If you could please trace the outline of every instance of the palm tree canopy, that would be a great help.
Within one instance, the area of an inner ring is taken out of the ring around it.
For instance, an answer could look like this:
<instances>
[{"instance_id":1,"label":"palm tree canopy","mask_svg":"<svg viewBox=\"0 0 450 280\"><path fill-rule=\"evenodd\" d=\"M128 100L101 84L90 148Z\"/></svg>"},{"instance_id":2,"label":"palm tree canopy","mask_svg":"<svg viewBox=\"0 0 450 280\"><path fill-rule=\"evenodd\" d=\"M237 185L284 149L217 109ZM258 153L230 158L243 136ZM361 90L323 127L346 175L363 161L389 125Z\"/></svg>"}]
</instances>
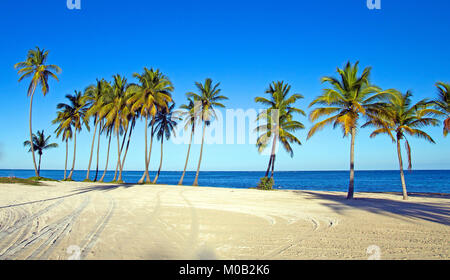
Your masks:
<instances>
[{"instance_id":1,"label":"palm tree canopy","mask_svg":"<svg viewBox=\"0 0 450 280\"><path fill-rule=\"evenodd\" d=\"M443 124L444 124L443 132L444 136L447 136L450 131L450 83L438 82L436 86L438 90L438 97L437 99L433 101L435 105L435 108L440 111L440 113L446 117Z\"/></svg>"},{"instance_id":2,"label":"palm tree canopy","mask_svg":"<svg viewBox=\"0 0 450 280\"><path fill-rule=\"evenodd\" d=\"M134 73L133 77L138 78L139 84L130 84L129 91L130 97L127 102L131 105L130 110L134 112L138 111L141 116L155 116L159 107L167 108L167 103L172 102L171 93L174 89L173 85L169 78L160 72L159 69L154 70L153 68L149 69L144 66L144 71L142 74Z\"/></svg>"},{"instance_id":3,"label":"palm tree canopy","mask_svg":"<svg viewBox=\"0 0 450 280\"><path fill-rule=\"evenodd\" d=\"M58 80L56 74L61 74L61 69L58 65L46 64L47 58L49 52L43 49L42 50L38 47L35 48L28 51L27 57L25 61L17 63L14 66L20 76L19 82L26 78L31 77L31 81L27 93L29 97L38 85L40 85L44 96L49 92L48 78L51 77Z\"/></svg>"},{"instance_id":4,"label":"palm tree canopy","mask_svg":"<svg viewBox=\"0 0 450 280\"><path fill-rule=\"evenodd\" d=\"M160 140L164 137L168 140L169 140L171 135L175 135L175 128L177 125L177 121L181 120L180 119L180 118L176 116L176 111L175 113L174 108L175 104L170 105L167 109L163 109L159 111L158 111L155 117L155 130L157 137L158 140Z\"/></svg>"},{"instance_id":5,"label":"palm tree canopy","mask_svg":"<svg viewBox=\"0 0 450 280\"><path fill-rule=\"evenodd\" d=\"M84 124L89 132L90 128L88 123L86 120L85 116L88 109L86 105L83 101L83 96L81 92L75 90L75 93L72 95L69 94L65 96L69 101L69 104L61 103L57 104L57 109L61 110L59 111L56 119L51 123L59 123L57 130L58 132L57 137L62 132L67 130L69 126L73 127L77 130L82 130L82 125Z\"/></svg>"},{"instance_id":6,"label":"palm tree canopy","mask_svg":"<svg viewBox=\"0 0 450 280\"><path fill-rule=\"evenodd\" d=\"M301 146L301 141L292 133L305 128L301 122L294 120L294 114L306 115L304 111L296 107L295 108L295 103L304 97L300 94L293 94L289 96L289 92L292 87L286 83L278 81L279 82L272 82L265 93L269 95L269 98L261 97L256 97L254 102L262 104L268 107L257 116L257 121L262 119L266 120L265 124L261 125L256 128L256 131L262 133L257 140L258 151L261 152L268 146L273 137L277 137L285 150L293 157L293 150L291 146L292 142Z\"/></svg>"},{"instance_id":7,"label":"palm tree canopy","mask_svg":"<svg viewBox=\"0 0 450 280\"><path fill-rule=\"evenodd\" d=\"M103 105L99 112L99 117L106 119L105 126L111 125L114 131L120 134L122 129L128 125L129 116L130 112L130 107L126 104L131 95L127 93L129 86L127 82L127 79L118 75L113 75L114 81L112 88L112 99L108 101L108 103Z\"/></svg>"},{"instance_id":8,"label":"palm tree canopy","mask_svg":"<svg viewBox=\"0 0 450 280\"><path fill-rule=\"evenodd\" d=\"M37 135L35 134L32 135L33 143L33 147L34 151L37 151L39 155L42 155L44 150L45 150L58 147L58 144L54 143L49 143L49 138L50 140L51 136L45 137L44 130L37 132ZM23 143L24 146L30 146L29 152L31 152L31 144L29 140L28 140Z\"/></svg>"},{"instance_id":9,"label":"palm tree canopy","mask_svg":"<svg viewBox=\"0 0 450 280\"><path fill-rule=\"evenodd\" d=\"M322 83L327 83L331 86L323 90L323 94L313 100L309 106L321 105L310 113L309 117L312 122L316 121L320 118L326 116L327 118L316 123L310 130L308 134L308 139L314 135L319 130L328 125L333 124L333 127L341 126L343 130L344 136L348 135L353 127L356 129L360 115L367 115L368 113L376 111L383 106L383 101L389 98L392 94L392 90L383 91L378 87L370 83L370 78L371 68L367 67L363 70L362 74L358 77L359 61L352 65L349 61L343 69L337 68L338 78L325 76L321 80Z\"/></svg>"},{"instance_id":10,"label":"palm tree canopy","mask_svg":"<svg viewBox=\"0 0 450 280\"><path fill-rule=\"evenodd\" d=\"M215 107L225 108L225 106L220 102L224 100L228 100L227 96L221 95L220 83L213 84L212 78L206 78L204 84L197 82L195 84L199 93L189 92L186 96L194 101L194 111L198 115L199 119L207 125L211 123L212 117L217 118L215 111Z\"/></svg>"},{"instance_id":11,"label":"palm tree canopy","mask_svg":"<svg viewBox=\"0 0 450 280\"><path fill-rule=\"evenodd\" d=\"M426 100L422 100L412 105L412 94L410 90L403 94L395 90L395 94L392 95L387 104L380 110L369 114L369 121L365 123L362 127L372 126L376 128L369 137L373 138L380 134L387 134L393 141L405 139L405 145L408 156L408 169L412 169L411 158L411 149L406 136L407 135L424 139L431 143L435 143L431 136L422 130L425 126L437 126L440 122L432 116L435 116L437 111L431 108L431 103Z\"/></svg>"},{"instance_id":12,"label":"palm tree canopy","mask_svg":"<svg viewBox=\"0 0 450 280\"><path fill-rule=\"evenodd\" d=\"M195 109L197 108L194 101L193 98L188 96L187 99L187 103L180 106L180 110L177 111L177 113L180 118L180 119L184 119L185 123L184 129L186 130L192 127L195 127L195 123L197 120L197 114L195 113Z\"/></svg>"},{"instance_id":13,"label":"palm tree canopy","mask_svg":"<svg viewBox=\"0 0 450 280\"><path fill-rule=\"evenodd\" d=\"M103 105L111 101L113 88L112 88L111 84L104 79L98 80L98 78L96 84L91 85L86 88L83 96L82 101L87 107L88 109L86 112L85 118L88 119L92 116L98 116L99 111L101 110Z\"/></svg>"}]
</instances>

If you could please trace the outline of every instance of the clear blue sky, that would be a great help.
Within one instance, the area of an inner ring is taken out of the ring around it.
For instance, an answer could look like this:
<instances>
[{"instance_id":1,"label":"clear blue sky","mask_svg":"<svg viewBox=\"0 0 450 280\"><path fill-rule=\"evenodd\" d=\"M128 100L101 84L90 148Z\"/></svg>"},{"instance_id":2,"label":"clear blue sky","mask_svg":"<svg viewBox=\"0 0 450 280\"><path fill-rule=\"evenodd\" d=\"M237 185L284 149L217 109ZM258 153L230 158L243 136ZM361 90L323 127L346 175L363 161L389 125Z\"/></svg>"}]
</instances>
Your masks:
<instances>
[{"instance_id":1,"label":"clear blue sky","mask_svg":"<svg viewBox=\"0 0 450 280\"><path fill-rule=\"evenodd\" d=\"M292 85L292 91L306 96L298 105L305 109L311 100L321 92L320 76L335 74L335 69L349 60L359 60L362 67L373 66L373 83L385 88L412 89L416 100L436 95L434 83L439 80L450 82L450 18L448 14L450 2L446 0L382 0L382 10L368 10L366 0L264 1L221 1L174 1L130 0L126 1L98 0L81 0L81 10L68 10L65 0L49 1L3 0L0 12L0 28L2 40L0 47L0 83L1 105L0 168L32 168L31 156L21 144L28 138L28 100L26 93L28 82L18 83L14 64L25 59L28 50L37 46L50 50L48 62L59 65L63 69L59 82L50 81L50 93L44 98L39 91L35 99L33 115L33 130L45 129L47 133L55 131L50 121L55 118L56 104L64 101L64 95L83 88L103 77L109 79L117 73L127 76L133 82L132 73L141 71L144 66L159 68L170 77L175 86L174 98L178 105L184 102L184 92L194 90L194 82L210 77L221 82L222 92L231 99L225 103L228 108L257 108L252 99L262 94L272 80L284 80ZM342 137L341 131L327 128L306 142L306 130L297 134L304 145L294 147L295 155L293 159L281 149L276 164L276 170L347 170L349 159L349 139ZM205 145L202 170L264 170L268 160L267 156L259 155L254 145ZM364 129L358 134L356 145L356 169L398 169L395 146L386 137L369 139L370 130ZM427 129L438 144L434 145L412 138L413 166L418 169L450 169L449 140L442 137L442 127ZM125 170L140 170L143 166L143 126L140 122L133 138ZM168 143L165 149L164 170L179 170L183 168L187 146ZM84 130L79 137L76 169L86 169L89 156L91 136ZM62 146L45 154L42 169L63 169L65 147L57 140ZM195 169L200 145L194 145L189 169ZM159 145L154 145L151 169L158 167ZM312 127L307 118L301 117L307 128ZM104 161L106 145L102 149L101 167ZM112 148L110 169L116 155Z\"/></svg>"}]
</instances>

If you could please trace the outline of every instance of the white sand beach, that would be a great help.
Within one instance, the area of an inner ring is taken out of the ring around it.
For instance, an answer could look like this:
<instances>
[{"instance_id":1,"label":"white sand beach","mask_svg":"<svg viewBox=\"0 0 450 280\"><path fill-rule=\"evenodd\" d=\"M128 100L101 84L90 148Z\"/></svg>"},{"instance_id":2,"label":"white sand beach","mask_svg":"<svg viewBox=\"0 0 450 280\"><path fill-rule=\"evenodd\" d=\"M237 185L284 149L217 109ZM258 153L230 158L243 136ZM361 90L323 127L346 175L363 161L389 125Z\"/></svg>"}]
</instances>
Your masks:
<instances>
[{"instance_id":1,"label":"white sand beach","mask_svg":"<svg viewBox=\"0 0 450 280\"><path fill-rule=\"evenodd\" d=\"M356 193L356 200L347 201L344 193L301 191L263 191L252 189L237 189L157 185L123 185L71 182L45 182L45 186L34 186L15 184L0 184L0 259L245 259L366 259L371 256L383 259L450 259L450 196L430 195L412 195L408 201L402 201L401 195L378 193ZM378 246L380 252L367 250L372 245Z\"/></svg>"}]
</instances>

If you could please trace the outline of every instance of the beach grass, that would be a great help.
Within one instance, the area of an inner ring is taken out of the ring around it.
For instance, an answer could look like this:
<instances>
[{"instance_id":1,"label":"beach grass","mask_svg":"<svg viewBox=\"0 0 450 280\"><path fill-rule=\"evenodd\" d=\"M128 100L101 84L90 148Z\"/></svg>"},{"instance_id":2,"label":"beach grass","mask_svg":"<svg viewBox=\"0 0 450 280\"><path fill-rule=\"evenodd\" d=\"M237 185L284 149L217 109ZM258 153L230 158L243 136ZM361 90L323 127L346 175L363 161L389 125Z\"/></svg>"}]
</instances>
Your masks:
<instances>
[{"instance_id":1,"label":"beach grass","mask_svg":"<svg viewBox=\"0 0 450 280\"><path fill-rule=\"evenodd\" d=\"M28 178L28 180L37 181L53 181L57 182L59 181L54 179L43 177L39 177L36 176Z\"/></svg>"},{"instance_id":2,"label":"beach grass","mask_svg":"<svg viewBox=\"0 0 450 280\"><path fill-rule=\"evenodd\" d=\"M36 186L38 185L42 185L42 183L41 183L36 180L19 178L11 177L0 177L0 183L11 184L17 184L32 185Z\"/></svg>"}]
</instances>

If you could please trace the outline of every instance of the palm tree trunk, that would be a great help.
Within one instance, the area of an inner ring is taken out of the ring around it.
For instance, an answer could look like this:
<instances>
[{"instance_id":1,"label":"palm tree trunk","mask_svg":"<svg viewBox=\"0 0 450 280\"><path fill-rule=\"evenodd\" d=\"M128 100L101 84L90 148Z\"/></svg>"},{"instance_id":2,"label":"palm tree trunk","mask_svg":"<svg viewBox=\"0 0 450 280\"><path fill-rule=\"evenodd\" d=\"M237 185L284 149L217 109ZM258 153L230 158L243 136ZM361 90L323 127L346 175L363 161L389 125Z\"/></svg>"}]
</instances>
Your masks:
<instances>
[{"instance_id":1,"label":"palm tree trunk","mask_svg":"<svg viewBox=\"0 0 450 280\"><path fill-rule=\"evenodd\" d=\"M195 127L193 124L192 127L190 138L190 142L189 143L187 155L183 172L181 177L178 183L178 185L182 185L184 178L188 162L190 151L192 141L195 128Z\"/></svg>"},{"instance_id":2,"label":"palm tree trunk","mask_svg":"<svg viewBox=\"0 0 450 280\"><path fill-rule=\"evenodd\" d=\"M276 147L278 135L275 133L274 132L273 146L272 144L271 159L269 165L270 168L271 166L271 173L270 178L273 178L274 169L274 165L276 153ZM266 171L269 171L269 167L268 170Z\"/></svg>"},{"instance_id":3,"label":"palm tree trunk","mask_svg":"<svg viewBox=\"0 0 450 280\"><path fill-rule=\"evenodd\" d=\"M145 133L144 131L145 137L145 151L144 155L145 157L145 167L144 172L141 178L138 182L140 184L144 183L145 178L148 173L148 166L147 162L148 162L147 152L148 142L147 144L148 132L148 115L146 115L145 118Z\"/></svg>"},{"instance_id":4,"label":"palm tree trunk","mask_svg":"<svg viewBox=\"0 0 450 280\"><path fill-rule=\"evenodd\" d=\"M69 174L68 180L72 180L72 176L74 171L76 155L76 132L77 132L75 128L74 137L74 150L72 166L71 171Z\"/></svg>"},{"instance_id":5,"label":"palm tree trunk","mask_svg":"<svg viewBox=\"0 0 450 280\"><path fill-rule=\"evenodd\" d=\"M105 169L102 176L99 181L99 182L103 182L104 179L107 171L109 158L110 146L112 134L110 134L108 144L107 153L107 157L106 162Z\"/></svg>"},{"instance_id":6,"label":"palm tree trunk","mask_svg":"<svg viewBox=\"0 0 450 280\"><path fill-rule=\"evenodd\" d=\"M160 174L161 168L162 168L163 154L163 149L164 135L161 139L161 152L160 163L158 171L153 181L153 184L157 184L156 183Z\"/></svg>"},{"instance_id":7,"label":"palm tree trunk","mask_svg":"<svg viewBox=\"0 0 450 280\"><path fill-rule=\"evenodd\" d=\"M348 192L347 199L353 199L354 193L354 156L355 140L356 128L352 127L354 128L351 128L351 142L350 161L350 176L349 187Z\"/></svg>"},{"instance_id":8,"label":"palm tree trunk","mask_svg":"<svg viewBox=\"0 0 450 280\"><path fill-rule=\"evenodd\" d=\"M32 128L32 104L35 91L36 87L34 85L33 90L33 91L30 97L29 116L29 126L30 140L30 144L33 161L35 172L36 176L38 177L40 176L38 171L37 169L35 156L34 152L33 141L32 135L33 137Z\"/></svg>"},{"instance_id":9,"label":"palm tree trunk","mask_svg":"<svg viewBox=\"0 0 450 280\"><path fill-rule=\"evenodd\" d=\"M38 174L40 174L41 159L41 155L42 156L39 152L39 159L38 170Z\"/></svg>"},{"instance_id":10,"label":"palm tree trunk","mask_svg":"<svg viewBox=\"0 0 450 280\"><path fill-rule=\"evenodd\" d=\"M272 165L272 155L270 155L270 158L268 166L266 171L265 176L267 178L269 174L271 165Z\"/></svg>"},{"instance_id":11,"label":"palm tree trunk","mask_svg":"<svg viewBox=\"0 0 450 280\"><path fill-rule=\"evenodd\" d=\"M67 177L67 168L68 152L68 139L66 139L66 149L65 164L64 177L64 181Z\"/></svg>"},{"instance_id":12,"label":"palm tree trunk","mask_svg":"<svg viewBox=\"0 0 450 280\"><path fill-rule=\"evenodd\" d=\"M204 122L203 124L202 141L201 146L200 155L197 169L195 179L193 185L194 186L198 186L198 180L200 168L202 157L203 148L205 135L206 125Z\"/></svg>"},{"instance_id":13,"label":"palm tree trunk","mask_svg":"<svg viewBox=\"0 0 450 280\"><path fill-rule=\"evenodd\" d=\"M154 126L155 120L153 117L151 124L151 134L150 145L148 153L148 157L146 157L146 168L144 173L142 177L139 181L140 182L144 182L144 178L146 183L150 183L149 171L148 170L151 156L153 140L154 132ZM147 131L146 133L146 144L147 142ZM146 125L146 132L147 130L147 123ZM147 148L146 150L146 155L147 153Z\"/></svg>"},{"instance_id":14,"label":"palm tree trunk","mask_svg":"<svg viewBox=\"0 0 450 280\"><path fill-rule=\"evenodd\" d=\"M406 188L406 184L404 175L402 158L401 153L400 140L397 136L397 151L399 162L400 173L402 186L403 200L407 200L408 198L408 196Z\"/></svg>"},{"instance_id":15,"label":"palm tree trunk","mask_svg":"<svg viewBox=\"0 0 450 280\"><path fill-rule=\"evenodd\" d=\"M133 125L132 123L130 130L129 135L128 133L128 138L127 143L124 154L122 161L121 169L120 170L120 175L119 175L121 178L123 170L126 158L127 152L129 147L131 135L133 130ZM134 119L133 122L134 124Z\"/></svg>"},{"instance_id":16,"label":"palm tree trunk","mask_svg":"<svg viewBox=\"0 0 450 280\"><path fill-rule=\"evenodd\" d=\"M98 137L97 148L97 154L96 167L96 171L94 181L97 181L99 168L99 151L100 149L101 129L99 129Z\"/></svg>"},{"instance_id":17,"label":"palm tree trunk","mask_svg":"<svg viewBox=\"0 0 450 280\"><path fill-rule=\"evenodd\" d=\"M121 166L121 154L120 143L120 139L119 132L117 132L117 140L118 156L118 163L117 161L118 166ZM121 176L119 175L118 181L121 182L122 180ZM117 173L117 168L116 171Z\"/></svg>"},{"instance_id":18,"label":"palm tree trunk","mask_svg":"<svg viewBox=\"0 0 450 280\"><path fill-rule=\"evenodd\" d=\"M97 117L96 115L94 120L95 124L95 128L94 130L93 137L91 147L89 162L87 170L87 174L85 180L86 181L88 181L89 180L90 168L92 160L93 155L93 151L95 143L95 140L97 129L98 124Z\"/></svg>"}]
</instances>

